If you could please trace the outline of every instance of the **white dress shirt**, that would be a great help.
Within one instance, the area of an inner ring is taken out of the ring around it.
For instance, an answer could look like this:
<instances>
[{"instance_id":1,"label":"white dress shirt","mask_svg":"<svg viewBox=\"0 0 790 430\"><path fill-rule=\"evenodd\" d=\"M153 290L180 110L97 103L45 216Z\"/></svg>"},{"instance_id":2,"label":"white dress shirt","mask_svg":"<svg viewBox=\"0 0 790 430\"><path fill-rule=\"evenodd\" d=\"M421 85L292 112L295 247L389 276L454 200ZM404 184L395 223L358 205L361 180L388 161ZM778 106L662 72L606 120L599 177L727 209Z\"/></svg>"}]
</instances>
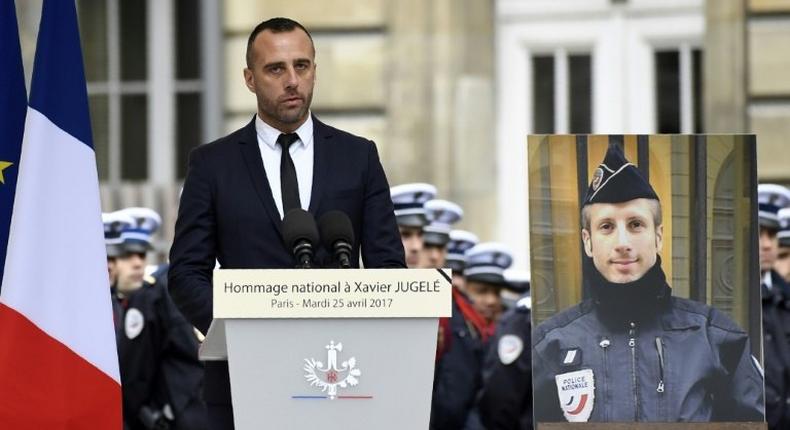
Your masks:
<instances>
[{"instance_id":1,"label":"white dress shirt","mask_svg":"<svg viewBox=\"0 0 790 430\"><path fill-rule=\"evenodd\" d=\"M307 211L310 203L313 178L314 153L313 136L313 121L310 113L308 112L307 120L295 131L299 138L295 143L290 146L289 151L296 170L301 208ZM260 150L265 171L273 197L281 218L284 218L280 176L281 146L276 143L279 136L282 132L267 124L256 115L255 123L258 143Z\"/></svg>"},{"instance_id":2,"label":"white dress shirt","mask_svg":"<svg viewBox=\"0 0 790 430\"><path fill-rule=\"evenodd\" d=\"M767 270L763 276L762 283L770 290L772 290L772 285L771 270Z\"/></svg>"}]
</instances>

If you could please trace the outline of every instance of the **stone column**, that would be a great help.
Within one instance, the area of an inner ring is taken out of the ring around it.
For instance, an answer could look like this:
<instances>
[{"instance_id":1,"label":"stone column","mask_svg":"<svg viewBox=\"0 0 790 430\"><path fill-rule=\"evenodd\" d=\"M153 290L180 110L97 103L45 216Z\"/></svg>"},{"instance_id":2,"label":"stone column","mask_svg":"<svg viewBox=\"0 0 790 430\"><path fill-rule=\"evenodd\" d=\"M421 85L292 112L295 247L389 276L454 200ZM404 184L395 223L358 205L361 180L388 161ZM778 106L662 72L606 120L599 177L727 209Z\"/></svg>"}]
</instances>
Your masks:
<instances>
[{"instance_id":1,"label":"stone column","mask_svg":"<svg viewBox=\"0 0 790 430\"><path fill-rule=\"evenodd\" d=\"M746 14L744 0L717 0L706 2L706 27L704 53L704 103L705 121L704 125L706 133L735 133L747 131L746 114L746 66L745 62L747 57L745 27L746 29Z\"/></svg>"}]
</instances>

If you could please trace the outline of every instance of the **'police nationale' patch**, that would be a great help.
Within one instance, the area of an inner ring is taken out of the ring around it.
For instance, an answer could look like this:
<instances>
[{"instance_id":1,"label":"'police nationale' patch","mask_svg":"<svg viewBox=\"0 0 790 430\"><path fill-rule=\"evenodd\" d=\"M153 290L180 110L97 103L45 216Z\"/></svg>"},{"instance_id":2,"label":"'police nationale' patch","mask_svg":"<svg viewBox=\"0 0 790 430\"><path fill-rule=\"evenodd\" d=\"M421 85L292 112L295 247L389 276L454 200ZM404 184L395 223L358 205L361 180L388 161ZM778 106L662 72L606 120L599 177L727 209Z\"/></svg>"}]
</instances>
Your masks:
<instances>
[{"instance_id":1,"label":"'police nationale' patch","mask_svg":"<svg viewBox=\"0 0 790 430\"><path fill-rule=\"evenodd\" d=\"M500 360L504 365L508 365L514 362L519 357L523 350L523 341L517 336L510 334L501 337L498 343L498 347L497 349Z\"/></svg>"},{"instance_id":2,"label":"'police nationale' patch","mask_svg":"<svg viewBox=\"0 0 790 430\"><path fill-rule=\"evenodd\" d=\"M582 370L556 375L555 378L560 405L564 416L570 422L584 422L588 421L594 406L594 397L595 389L593 372L590 368Z\"/></svg>"}]
</instances>

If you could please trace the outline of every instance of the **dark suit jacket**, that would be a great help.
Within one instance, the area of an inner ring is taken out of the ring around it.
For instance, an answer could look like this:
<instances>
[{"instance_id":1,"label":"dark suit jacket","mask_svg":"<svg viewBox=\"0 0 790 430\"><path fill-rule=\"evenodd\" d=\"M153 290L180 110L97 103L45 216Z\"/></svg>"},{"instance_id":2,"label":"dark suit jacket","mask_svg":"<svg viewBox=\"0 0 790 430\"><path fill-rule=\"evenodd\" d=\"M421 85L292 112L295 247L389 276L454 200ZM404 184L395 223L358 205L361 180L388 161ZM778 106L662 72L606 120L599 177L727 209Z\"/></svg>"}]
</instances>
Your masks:
<instances>
[{"instance_id":1,"label":"dark suit jacket","mask_svg":"<svg viewBox=\"0 0 790 430\"><path fill-rule=\"evenodd\" d=\"M195 148L191 153L176 224L175 236L170 253L169 288L172 298L190 322L205 334L212 320L212 273L217 259L222 268L294 268L297 262L283 243L280 216L272 196L262 161L253 119L247 126L212 143ZM326 125L314 118L314 165L312 193L309 210L317 219L329 210L341 210L350 217L356 237L352 255L361 255L365 268L405 268L404 253L395 219L387 181L374 143ZM227 362L207 362L205 380L206 402L230 404ZM329 253L319 248L316 257L320 264L328 261Z\"/></svg>"}]
</instances>

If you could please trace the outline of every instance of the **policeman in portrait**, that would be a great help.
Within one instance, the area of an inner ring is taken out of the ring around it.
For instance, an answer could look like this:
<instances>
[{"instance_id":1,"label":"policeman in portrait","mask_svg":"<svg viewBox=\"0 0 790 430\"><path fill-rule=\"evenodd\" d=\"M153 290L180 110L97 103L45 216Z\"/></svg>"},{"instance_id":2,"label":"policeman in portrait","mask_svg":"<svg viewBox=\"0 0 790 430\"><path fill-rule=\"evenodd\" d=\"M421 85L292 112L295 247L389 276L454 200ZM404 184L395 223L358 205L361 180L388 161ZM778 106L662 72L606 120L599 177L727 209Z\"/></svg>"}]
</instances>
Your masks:
<instances>
[{"instance_id":1,"label":"policeman in portrait","mask_svg":"<svg viewBox=\"0 0 790 430\"><path fill-rule=\"evenodd\" d=\"M423 229L428 223L427 215L424 204L435 197L436 189L433 185L422 183L410 183L390 187L391 198L394 206L394 212L405 253L406 264L408 268L419 268L420 260L423 247Z\"/></svg>"},{"instance_id":2,"label":"policeman in portrait","mask_svg":"<svg viewBox=\"0 0 790 430\"><path fill-rule=\"evenodd\" d=\"M423 229L423 248L421 254L421 259L420 266L424 268L444 268L448 251L447 246L450 239L450 233L453 225L460 221L463 216L463 211L461 207L454 203L446 200L436 199L427 201L424 205L429 222Z\"/></svg>"},{"instance_id":3,"label":"policeman in portrait","mask_svg":"<svg viewBox=\"0 0 790 430\"><path fill-rule=\"evenodd\" d=\"M660 199L641 172L624 158L620 145L610 145L603 161L595 171L582 206L583 276L592 297L553 316L537 326L533 333L534 412L536 422L633 421L673 422L680 421L764 421L763 378L758 364L752 355L747 334L722 312L705 304L672 296L659 256L663 239Z\"/></svg>"}]
</instances>

